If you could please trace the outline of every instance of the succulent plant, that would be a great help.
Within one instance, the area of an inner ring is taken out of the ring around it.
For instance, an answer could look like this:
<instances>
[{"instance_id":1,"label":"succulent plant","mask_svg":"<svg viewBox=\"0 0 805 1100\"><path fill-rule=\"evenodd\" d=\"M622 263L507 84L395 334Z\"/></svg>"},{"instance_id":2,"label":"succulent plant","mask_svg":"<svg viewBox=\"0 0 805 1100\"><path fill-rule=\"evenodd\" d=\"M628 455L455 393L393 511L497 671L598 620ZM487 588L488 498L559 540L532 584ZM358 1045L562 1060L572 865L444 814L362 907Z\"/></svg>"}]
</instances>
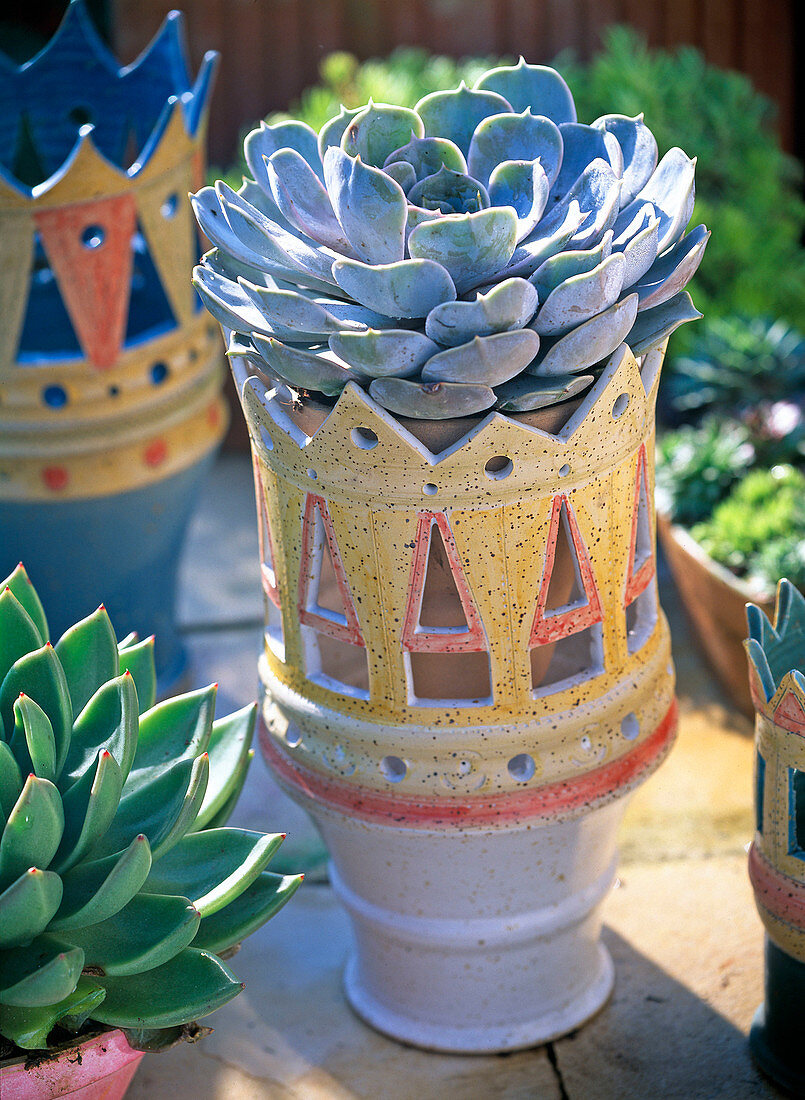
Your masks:
<instances>
[{"instance_id":1,"label":"succulent plant","mask_svg":"<svg viewBox=\"0 0 805 1100\"><path fill-rule=\"evenodd\" d=\"M194 283L210 312L233 334L229 350L293 389L335 398L350 380L365 388L377 403L398 415L434 419L480 413L491 408L522 412L564 400L589 388L597 369L624 340L637 355L660 342L679 324L699 316L684 289L702 258L709 233L703 225L684 235L693 210L695 162L674 147L657 164L658 146L641 116L604 115L591 125L578 124L571 92L556 70L523 62L488 70L469 88L429 93L413 109L376 103L338 113L317 133L299 121L260 126L246 137L245 157L252 175L237 192L222 182L202 190L192 199L198 222L214 246L194 273Z\"/></svg>"},{"instance_id":2,"label":"succulent plant","mask_svg":"<svg viewBox=\"0 0 805 1100\"><path fill-rule=\"evenodd\" d=\"M220 958L282 906L299 886L300 876L282 877L263 870L284 837L223 827L240 791L249 761L255 711L253 705L214 722L215 686L156 703L152 638L140 642L133 634L118 644L104 608L72 626L53 647L40 600L21 565L0 587L0 1036L24 1049L44 1048L55 1025L76 1032L88 1021L127 1029L134 1046L158 1046L179 1037L184 1026L232 999L243 987Z\"/></svg>"}]
</instances>

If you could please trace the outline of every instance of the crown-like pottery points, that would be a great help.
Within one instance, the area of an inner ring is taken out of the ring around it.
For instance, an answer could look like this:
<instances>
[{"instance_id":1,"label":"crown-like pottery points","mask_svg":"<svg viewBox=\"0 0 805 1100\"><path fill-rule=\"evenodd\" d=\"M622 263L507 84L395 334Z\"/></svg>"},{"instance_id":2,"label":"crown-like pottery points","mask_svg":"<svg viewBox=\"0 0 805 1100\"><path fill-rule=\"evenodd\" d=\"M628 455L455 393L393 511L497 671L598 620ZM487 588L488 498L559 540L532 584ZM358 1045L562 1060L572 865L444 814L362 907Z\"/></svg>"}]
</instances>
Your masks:
<instances>
[{"instance_id":1,"label":"crown-like pottery points","mask_svg":"<svg viewBox=\"0 0 805 1100\"><path fill-rule=\"evenodd\" d=\"M31 60L19 66L0 56L0 265L0 385L4 390L0 419L0 500L49 500L102 495L151 483L188 467L213 446L226 426L226 411L219 394L222 371L216 328L205 316L187 276L201 249L186 194L203 182L205 119L218 55L208 53L195 80L189 75L181 14L171 12L151 44L133 64L122 67L99 38L82 0L72 0L54 38Z\"/></svg>"},{"instance_id":2,"label":"crown-like pottery points","mask_svg":"<svg viewBox=\"0 0 805 1100\"><path fill-rule=\"evenodd\" d=\"M90 138L98 155L124 176L141 174L164 136L174 105L179 106L188 138L193 140L200 129L218 56L208 52L195 82L189 74L181 14L171 11L153 41L134 63L122 67L102 42L82 0L71 0L58 31L36 56L19 66L0 58L0 105L4 122L0 136L0 160L6 188L13 187L22 195L43 195L65 175L76 158L76 146Z\"/></svg>"},{"instance_id":3,"label":"crown-like pottery points","mask_svg":"<svg viewBox=\"0 0 805 1100\"><path fill-rule=\"evenodd\" d=\"M805 613L805 596L786 579L781 579L777 589L774 623L770 622L766 615L757 606L750 604L747 608L749 636L744 644L747 652L753 696L757 710L776 724L805 735Z\"/></svg>"}]
</instances>

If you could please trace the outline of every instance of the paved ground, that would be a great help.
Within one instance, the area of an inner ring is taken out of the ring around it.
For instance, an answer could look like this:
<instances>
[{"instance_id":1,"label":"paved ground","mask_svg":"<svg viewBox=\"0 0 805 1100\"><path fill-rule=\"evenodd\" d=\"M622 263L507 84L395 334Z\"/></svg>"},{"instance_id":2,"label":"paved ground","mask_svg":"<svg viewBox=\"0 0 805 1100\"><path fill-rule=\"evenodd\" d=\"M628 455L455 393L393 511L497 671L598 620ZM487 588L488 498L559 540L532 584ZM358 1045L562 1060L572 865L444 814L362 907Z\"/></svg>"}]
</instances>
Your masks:
<instances>
[{"instance_id":1,"label":"paved ground","mask_svg":"<svg viewBox=\"0 0 805 1100\"><path fill-rule=\"evenodd\" d=\"M212 1018L216 1032L199 1044L145 1059L129 1094L130 1100L192 1097L196 1100L601 1100L752 1100L779 1095L755 1072L746 1048L746 1033L762 992L762 933L746 875L745 847L751 836L751 727L728 707L694 649L669 578L661 576L661 596L672 626L681 708L680 739L670 758L632 800L622 831L620 880L607 903L605 937L617 967L614 998L598 1017L574 1035L544 1048L505 1056L463 1057L426 1054L386 1039L360 1023L348 1009L340 989L340 971L349 941L347 922L323 878L320 846L304 815L278 791L259 759L255 760L234 822L253 827L290 832L283 853L289 870L304 862L315 869L291 904L242 947L232 966L248 982L246 991ZM254 698L261 615L251 474L246 456L226 456L219 462L193 525L184 567L181 614L193 662L193 684L220 681L219 708L222 714Z\"/></svg>"}]
</instances>

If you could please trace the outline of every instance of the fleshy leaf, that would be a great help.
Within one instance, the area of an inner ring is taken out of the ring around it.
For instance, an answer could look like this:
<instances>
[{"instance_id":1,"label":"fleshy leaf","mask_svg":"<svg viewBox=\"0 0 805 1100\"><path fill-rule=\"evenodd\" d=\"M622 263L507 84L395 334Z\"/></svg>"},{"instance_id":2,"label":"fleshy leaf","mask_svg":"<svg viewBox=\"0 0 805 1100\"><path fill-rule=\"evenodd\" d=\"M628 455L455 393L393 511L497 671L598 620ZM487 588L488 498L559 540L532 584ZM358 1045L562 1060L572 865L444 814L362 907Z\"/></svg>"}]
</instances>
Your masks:
<instances>
[{"instance_id":1,"label":"fleshy leaf","mask_svg":"<svg viewBox=\"0 0 805 1100\"><path fill-rule=\"evenodd\" d=\"M13 571L0 585L0 591L4 591L8 587L33 621L41 640L40 645L49 639L49 628L43 607L36 591L21 562Z\"/></svg>"},{"instance_id":2,"label":"fleshy leaf","mask_svg":"<svg viewBox=\"0 0 805 1100\"><path fill-rule=\"evenodd\" d=\"M306 124L296 119L272 125L262 122L258 128L250 132L244 142L244 153L246 161L256 181L260 182L265 179L264 158L269 158L276 152L282 149L290 149L296 151L319 177L322 178L322 167L317 134Z\"/></svg>"},{"instance_id":3,"label":"fleshy leaf","mask_svg":"<svg viewBox=\"0 0 805 1100\"><path fill-rule=\"evenodd\" d=\"M516 247L517 217L512 208L492 208L474 213L450 215L420 224L411 234L407 243L412 258L427 260L437 263L447 271L459 293L483 283L506 266Z\"/></svg>"},{"instance_id":4,"label":"fleshy leaf","mask_svg":"<svg viewBox=\"0 0 805 1100\"><path fill-rule=\"evenodd\" d=\"M186 948L170 961L145 973L122 978L104 977L98 979L99 984L106 989L106 998L94 1013L94 1019L114 1027L169 1027L208 1015L234 997L243 988L223 962L212 954L192 948Z\"/></svg>"},{"instance_id":5,"label":"fleshy leaf","mask_svg":"<svg viewBox=\"0 0 805 1100\"><path fill-rule=\"evenodd\" d=\"M512 110L511 106L505 98L493 92L468 89L463 80L458 89L432 92L421 99L416 105L415 110L422 120L427 136L447 138L452 141L466 157L471 140L477 126L484 118Z\"/></svg>"},{"instance_id":6,"label":"fleshy leaf","mask_svg":"<svg viewBox=\"0 0 805 1100\"><path fill-rule=\"evenodd\" d=\"M489 179L489 194L492 205L497 206L507 205L513 207L518 216L518 227L517 238L518 242L528 236L538 224L547 204L549 189L548 180L540 161L511 160L502 162L494 169Z\"/></svg>"},{"instance_id":7,"label":"fleshy leaf","mask_svg":"<svg viewBox=\"0 0 805 1100\"><path fill-rule=\"evenodd\" d=\"M2 824L7 820L22 791L23 783L23 777L18 765L7 743L0 739L0 814L2 814Z\"/></svg>"},{"instance_id":8,"label":"fleshy leaf","mask_svg":"<svg viewBox=\"0 0 805 1100\"><path fill-rule=\"evenodd\" d=\"M400 148L412 138L424 137L424 126L418 114L413 109L382 103L371 102L350 120L341 138L341 149L351 157L359 157L367 165L382 167L391 152ZM328 180L328 189L332 197L332 190ZM325 179L327 170L325 162Z\"/></svg>"},{"instance_id":9,"label":"fleshy leaf","mask_svg":"<svg viewBox=\"0 0 805 1100\"><path fill-rule=\"evenodd\" d=\"M403 161L396 161L383 167L383 171L400 185L406 195L416 182L416 174L414 168L409 162Z\"/></svg>"},{"instance_id":10,"label":"fleshy leaf","mask_svg":"<svg viewBox=\"0 0 805 1100\"><path fill-rule=\"evenodd\" d=\"M56 931L90 925L107 919L126 905L139 891L147 877L151 866L150 846L146 837L140 833L123 852L90 862L83 862L62 875L64 893L58 914L51 924L51 928Z\"/></svg>"},{"instance_id":11,"label":"fleshy leaf","mask_svg":"<svg viewBox=\"0 0 805 1100\"><path fill-rule=\"evenodd\" d=\"M657 307L638 313L635 323L625 339L635 356L641 355L660 344L678 327L685 322L700 319L702 315L693 305L690 295L683 291Z\"/></svg>"},{"instance_id":12,"label":"fleshy leaf","mask_svg":"<svg viewBox=\"0 0 805 1100\"><path fill-rule=\"evenodd\" d=\"M500 385L521 372L535 357L539 348L539 338L532 329L524 329L483 336L477 336L468 343L442 351L429 360L422 371L422 382L441 382L482 383L491 387Z\"/></svg>"},{"instance_id":13,"label":"fleshy leaf","mask_svg":"<svg viewBox=\"0 0 805 1100\"><path fill-rule=\"evenodd\" d=\"M613 227L616 237L647 201L652 203L660 220L658 239L658 251L662 253L680 238L692 215L695 196L695 159L690 159L679 147L674 147L665 154L648 181L632 202L624 206Z\"/></svg>"},{"instance_id":14,"label":"fleshy leaf","mask_svg":"<svg viewBox=\"0 0 805 1100\"><path fill-rule=\"evenodd\" d=\"M148 839L155 860L185 833L196 816L203 800L209 768L207 755L203 755L192 761L182 760L170 765L150 782L142 786L130 796L124 790L114 821L92 853L93 857L99 859L106 855L120 852L129 846L133 838L142 832Z\"/></svg>"},{"instance_id":15,"label":"fleshy leaf","mask_svg":"<svg viewBox=\"0 0 805 1100\"><path fill-rule=\"evenodd\" d=\"M496 285L485 294L478 293L474 301L460 301L443 303L435 307L428 315L425 326L426 334L441 344L453 347L464 343L476 336L485 336L523 327L535 314L538 302L537 291L529 281L512 277Z\"/></svg>"},{"instance_id":16,"label":"fleshy leaf","mask_svg":"<svg viewBox=\"0 0 805 1100\"><path fill-rule=\"evenodd\" d=\"M203 917L192 946L219 953L229 949L255 931L278 912L297 890L303 879L303 875L283 876L264 871L252 884L223 909L209 916Z\"/></svg>"},{"instance_id":17,"label":"fleshy leaf","mask_svg":"<svg viewBox=\"0 0 805 1100\"><path fill-rule=\"evenodd\" d=\"M22 693L14 703L15 727L9 744L22 773L33 772L39 777L56 783L56 746L51 723L43 710L31 699Z\"/></svg>"},{"instance_id":18,"label":"fleshy leaf","mask_svg":"<svg viewBox=\"0 0 805 1100\"><path fill-rule=\"evenodd\" d=\"M414 206L429 210L438 210L444 213L469 213L488 208L491 202L486 188L473 177L442 167L433 175L426 177L414 186L408 194L408 201Z\"/></svg>"},{"instance_id":19,"label":"fleshy leaf","mask_svg":"<svg viewBox=\"0 0 805 1100\"><path fill-rule=\"evenodd\" d=\"M340 149L330 148L325 155L324 168L327 188L336 216L357 256L364 261L375 264L393 263L404 257L407 210L406 197L401 187L381 170L349 156Z\"/></svg>"},{"instance_id":20,"label":"fleshy leaf","mask_svg":"<svg viewBox=\"0 0 805 1100\"><path fill-rule=\"evenodd\" d=\"M64 811L64 831L61 843L53 863L54 869L62 873L76 864L103 838L115 816L119 803L124 778L120 768L111 753L104 749L99 752L96 766L87 770L62 796Z\"/></svg>"},{"instance_id":21,"label":"fleshy leaf","mask_svg":"<svg viewBox=\"0 0 805 1100\"><path fill-rule=\"evenodd\" d=\"M180 895L189 899L204 917L216 912L245 890L264 869L284 839L283 834L262 834L241 829L222 828L204 830L187 835L165 856L154 865L142 891L147 893Z\"/></svg>"},{"instance_id":22,"label":"fleshy leaf","mask_svg":"<svg viewBox=\"0 0 805 1100\"><path fill-rule=\"evenodd\" d=\"M55 645L55 650L64 670L72 704L72 713L76 716L99 687L118 674L118 656L116 636L106 610L101 606L94 612L68 629Z\"/></svg>"},{"instance_id":23,"label":"fleshy leaf","mask_svg":"<svg viewBox=\"0 0 805 1100\"><path fill-rule=\"evenodd\" d=\"M421 384L403 379L386 378L373 380L369 389L370 396L380 405L398 415L420 419L436 420L467 416L482 412L491 407L495 401L494 391L488 385L440 382Z\"/></svg>"},{"instance_id":24,"label":"fleshy leaf","mask_svg":"<svg viewBox=\"0 0 805 1100\"><path fill-rule=\"evenodd\" d=\"M126 906L107 919L87 928L76 928L63 933L64 939L84 951L84 965L94 973L98 970L108 977L135 976L166 963L191 943L198 929L201 915L185 897L141 893L134 896Z\"/></svg>"},{"instance_id":25,"label":"fleshy leaf","mask_svg":"<svg viewBox=\"0 0 805 1100\"><path fill-rule=\"evenodd\" d=\"M0 1033L24 1050L38 1050L46 1047L48 1035L56 1024L60 1023L71 1031L78 1031L89 1016L105 996L105 991L87 978L80 977L74 990L64 998L56 1003L33 1008L18 1008L0 1004Z\"/></svg>"},{"instance_id":26,"label":"fleshy leaf","mask_svg":"<svg viewBox=\"0 0 805 1100\"><path fill-rule=\"evenodd\" d=\"M507 268L501 275L527 277L533 274L545 260L562 251L586 219L587 213L581 210L578 201L575 200L566 205L558 204L551 213L545 216L532 234L517 247Z\"/></svg>"},{"instance_id":27,"label":"fleshy leaf","mask_svg":"<svg viewBox=\"0 0 805 1100\"><path fill-rule=\"evenodd\" d=\"M504 113L488 117L479 123L473 135L468 154L468 168L470 175L486 185L495 167L505 161L530 161L539 159L551 187L559 172L563 154L563 141L558 127L549 119L526 108L521 114Z\"/></svg>"},{"instance_id":28,"label":"fleshy leaf","mask_svg":"<svg viewBox=\"0 0 805 1100\"><path fill-rule=\"evenodd\" d=\"M5 889L31 867L48 868L59 846L64 826L64 815L61 797L55 785L48 781L29 774L0 838L0 889ZM35 820L36 828L30 827Z\"/></svg>"},{"instance_id":29,"label":"fleshy leaf","mask_svg":"<svg viewBox=\"0 0 805 1100\"><path fill-rule=\"evenodd\" d=\"M128 671L135 682L139 713L143 713L154 705L156 697L156 674L154 660L154 635L139 641L135 635L131 643L124 646L122 642L119 647L119 663L118 668L121 675Z\"/></svg>"},{"instance_id":30,"label":"fleshy leaf","mask_svg":"<svg viewBox=\"0 0 805 1100\"><path fill-rule=\"evenodd\" d=\"M140 716L137 747L125 791L129 794L168 763L178 760L194 758L206 750L211 735L217 688L216 684L164 700Z\"/></svg>"},{"instance_id":31,"label":"fleshy leaf","mask_svg":"<svg viewBox=\"0 0 805 1100\"><path fill-rule=\"evenodd\" d=\"M62 1000L74 990L81 974L84 959L82 951L52 936L42 935L33 940L24 951L10 951L0 952L0 1004L21 1007L42 1007Z\"/></svg>"},{"instance_id":32,"label":"fleshy leaf","mask_svg":"<svg viewBox=\"0 0 805 1100\"><path fill-rule=\"evenodd\" d=\"M616 250L623 254L625 262L624 287L630 287L645 275L656 259L659 223L659 219L653 215L649 217L647 225Z\"/></svg>"},{"instance_id":33,"label":"fleshy leaf","mask_svg":"<svg viewBox=\"0 0 805 1100\"><path fill-rule=\"evenodd\" d=\"M609 307L617 300L622 288L625 263L621 254L613 254L591 271L571 277L552 291L540 309L533 324L536 331L542 335L561 335Z\"/></svg>"},{"instance_id":34,"label":"fleshy leaf","mask_svg":"<svg viewBox=\"0 0 805 1100\"><path fill-rule=\"evenodd\" d=\"M710 233L703 224L694 229L658 259L635 288L640 297L640 310L655 308L671 298L685 287L695 273L701 263Z\"/></svg>"},{"instance_id":35,"label":"fleshy leaf","mask_svg":"<svg viewBox=\"0 0 805 1100\"><path fill-rule=\"evenodd\" d=\"M626 339L636 317L638 302L636 294L631 294L557 339L544 341L537 360L528 368L528 373L541 377L562 377L582 371L607 358Z\"/></svg>"},{"instance_id":36,"label":"fleshy leaf","mask_svg":"<svg viewBox=\"0 0 805 1100\"><path fill-rule=\"evenodd\" d=\"M204 264L196 266L193 270L192 282L209 313L226 328L245 335L250 335L255 332L268 336L274 335L276 331L264 312L247 292L243 286L215 272Z\"/></svg>"},{"instance_id":37,"label":"fleshy leaf","mask_svg":"<svg viewBox=\"0 0 805 1100\"><path fill-rule=\"evenodd\" d=\"M407 377L416 373L428 359L439 351L439 345L421 333L409 330L389 329L378 330L369 329L361 333L343 333L329 337L329 346L336 355L365 377Z\"/></svg>"},{"instance_id":38,"label":"fleshy leaf","mask_svg":"<svg viewBox=\"0 0 805 1100\"><path fill-rule=\"evenodd\" d=\"M0 949L8 949L26 944L45 930L59 907L62 897L62 883L58 875L50 871L31 867L22 873L0 896Z\"/></svg>"},{"instance_id":39,"label":"fleshy leaf","mask_svg":"<svg viewBox=\"0 0 805 1100\"><path fill-rule=\"evenodd\" d=\"M621 177L623 172L623 154L617 139L606 130L577 123L566 123L559 126L563 144L563 153L560 171L552 186L552 198L559 199L569 191L590 163L597 158L609 163L615 175Z\"/></svg>"},{"instance_id":40,"label":"fleshy leaf","mask_svg":"<svg viewBox=\"0 0 805 1100\"><path fill-rule=\"evenodd\" d=\"M608 163L600 159L596 159L587 167L557 208L567 201L577 200L582 211L587 213L587 217L571 239L572 247L582 249L589 248L598 242L608 229L613 227L618 213L621 182Z\"/></svg>"},{"instance_id":41,"label":"fleshy leaf","mask_svg":"<svg viewBox=\"0 0 805 1100\"><path fill-rule=\"evenodd\" d=\"M463 154L454 142L444 137L415 138L389 154L383 167L386 172L392 163L404 162L411 165L415 173L415 180L420 181L429 176L435 174L443 167L458 173L467 173L467 165Z\"/></svg>"},{"instance_id":42,"label":"fleshy leaf","mask_svg":"<svg viewBox=\"0 0 805 1100\"><path fill-rule=\"evenodd\" d=\"M316 300L292 290L276 290L260 287L241 279L240 284L245 292L270 318L274 327L292 336L298 334L298 339L326 339L330 334L345 331L365 331L370 325L383 325L385 318L357 304L330 299Z\"/></svg>"},{"instance_id":43,"label":"fleshy leaf","mask_svg":"<svg viewBox=\"0 0 805 1100\"><path fill-rule=\"evenodd\" d=\"M410 318L425 317L429 311L441 302L456 299L456 288L446 269L440 264L428 259L412 259L384 265L370 265L344 259L333 263L333 274L338 284L346 293L369 308L393 318Z\"/></svg>"},{"instance_id":44,"label":"fleshy leaf","mask_svg":"<svg viewBox=\"0 0 805 1100\"><path fill-rule=\"evenodd\" d=\"M318 141L319 152L322 162L328 149L333 146L340 147L344 132L351 121L362 111L364 107L359 107L349 110L342 105L338 115L334 116L326 122L320 131Z\"/></svg>"},{"instance_id":45,"label":"fleshy leaf","mask_svg":"<svg viewBox=\"0 0 805 1100\"><path fill-rule=\"evenodd\" d=\"M62 775L62 784L67 780L73 784L89 770L94 769L99 750L107 750L114 757L124 778L129 774L137 744L138 732L138 697L133 677L128 673L112 678L98 690L75 720L70 747Z\"/></svg>"},{"instance_id":46,"label":"fleshy leaf","mask_svg":"<svg viewBox=\"0 0 805 1100\"><path fill-rule=\"evenodd\" d=\"M47 715L52 725L56 746L56 773L60 771L69 747L72 713L68 685L62 666L52 646L47 642L43 647L32 651L15 662L0 687L0 712L3 728L10 731L14 726L13 705L19 694L23 692L37 703Z\"/></svg>"},{"instance_id":47,"label":"fleshy leaf","mask_svg":"<svg viewBox=\"0 0 805 1100\"><path fill-rule=\"evenodd\" d=\"M571 91L561 75L550 67L538 65L528 65L521 56L517 66L501 66L487 71L476 82L475 88L496 92L504 97L516 112L530 107L534 113L546 116L557 124L576 121L576 110Z\"/></svg>"},{"instance_id":48,"label":"fleshy leaf","mask_svg":"<svg viewBox=\"0 0 805 1100\"><path fill-rule=\"evenodd\" d=\"M347 255L354 256L353 251L336 217L329 197L319 177L299 153L291 149L281 149L269 158L266 170L273 197L285 218L308 236L325 245Z\"/></svg>"},{"instance_id":49,"label":"fleshy leaf","mask_svg":"<svg viewBox=\"0 0 805 1100\"><path fill-rule=\"evenodd\" d=\"M326 346L319 351L308 351L288 346L275 339L255 335L254 342L270 371L296 389L315 390L329 396L338 396L349 381L363 382L363 376L352 370L345 363L341 363Z\"/></svg>"},{"instance_id":50,"label":"fleshy leaf","mask_svg":"<svg viewBox=\"0 0 805 1100\"><path fill-rule=\"evenodd\" d=\"M219 813L245 776L250 758L249 751L253 736L258 704L253 703L214 722L208 748L210 767L209 779L201 809L191 827L194 831L209 825L210 821Z\"/></svg>"},{"instance_id":51,"label":"fleshy leaf","mask_svg":"<svg viewBox=\"0 0 805 1100\"><path fill-rule=\"evenodd\" d=\"M612 235L610 230L604 236L601 242L589 250L576 250L561 252L549 258L534 272L529 281L535 288L541 302L545 301L554 289L572 277L590 272L611 255L612 247Z\"/></svg>"},{"instance_id":52,"label":"fleshy leaf","mask_svg":"<svg viewBox=\"0 0 805 1100\"><path fill-rule=\"evenodd\" d=\"M645 185L656 167L658 158L657 143L649 127L645 125L642 114L633 118L617 114L608 114L600 117L592 125L598 128L607 131L617 139L623 153L623 188L621 196L621 205L625 206L632 202Z\"/></svg>"},{"instance_id":53,"label":"fleshy leaf","mask_svg":"<svg viewBox=\"0 0 805 1100\"><path fill-rule=\"evenodd\" d=\"M16 661L31 651L40 648L44 642L33 620L9 587L5 587L0 594L0 684Z\"/></svg>"},{"instance_id":54,"label":"fleshy leaf","mask_svg":"<svg viewBox=\"0 0 805 1100\"><path fill-rule=\"evenodd\" d=\"M508 412L525 412L554 405L571 398L587 389L594 379L592 375L561 375L545 378L526 374L515 378L495 389L498 400L497 409Z\"/></svg>"}]
</instances>

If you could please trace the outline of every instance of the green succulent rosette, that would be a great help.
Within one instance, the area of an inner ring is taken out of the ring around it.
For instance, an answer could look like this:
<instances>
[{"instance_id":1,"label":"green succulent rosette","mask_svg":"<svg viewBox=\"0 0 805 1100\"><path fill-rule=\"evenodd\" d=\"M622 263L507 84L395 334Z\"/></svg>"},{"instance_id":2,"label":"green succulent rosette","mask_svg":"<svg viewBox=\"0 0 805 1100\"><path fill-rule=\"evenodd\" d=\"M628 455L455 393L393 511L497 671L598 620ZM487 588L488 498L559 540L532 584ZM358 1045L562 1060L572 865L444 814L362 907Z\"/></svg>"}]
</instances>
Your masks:
<instances>
[{"instance_id":1,"label":"green succulent rosette","mask_svg":"<svg viewBox=\"0 0 805 1100\"><path fill-rule=\"evenodd\" d=\"M230 351L294 390L334 398L350 380L365 388L378 404L398 415L437 419L501 410L524 411L556 403L588 389L601 365L624 340L637 355L662 342L677 325L699 316L684 288L699 266L709 234L703 225L685 234L693 210L695 161L675 147L658 162L657 143L641 116L604 115L590 125L578 123L571 91L555 69L521 63L489 70L473 86L427 94L413 109L376 103L338 113L317 133L299 121L259 126L244 141L251 175L237 192L221 182L200 191L192 200L199 224L214 246L194 272L194 283L207 308L231 336Z\"/></svg>"},{"instance_id":2,"label":"green succulent rosette","mask_svg":"<svg viewBox=\"0 0 805 1100\"><path fill-rule=\"evenodd\" d=\"M224 827L244 781L251 754L255 705L214 721L215 686L156 703L152 638L141 641L133 635L118 643L104 608L74 625L52 646L41 602L21 565L0 586L0 1036L24 1049L44 1048L55 1025L76 1033L88 1021L126 1029L133 1045L154 1048L174 1040L191 1021L209 1014L243 989L221 957L277 911L299 886L301 876L279 876L264 869L284 837Z\"/></svg>"}]
</instances>

